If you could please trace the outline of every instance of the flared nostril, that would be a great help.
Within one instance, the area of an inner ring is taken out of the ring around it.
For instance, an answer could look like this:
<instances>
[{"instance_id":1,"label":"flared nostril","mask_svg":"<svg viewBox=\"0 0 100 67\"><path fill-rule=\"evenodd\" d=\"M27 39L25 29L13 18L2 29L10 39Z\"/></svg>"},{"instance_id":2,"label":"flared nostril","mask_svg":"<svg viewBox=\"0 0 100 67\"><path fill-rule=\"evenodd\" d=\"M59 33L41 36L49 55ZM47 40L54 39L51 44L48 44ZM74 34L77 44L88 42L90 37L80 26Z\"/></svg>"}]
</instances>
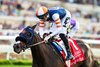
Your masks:
<instances>
[{"instance_id":1,"label":"flared nostril","mask_svg":"<svg viewBox=\"0 0 100 67\"><path fill-rule=\"evenodd\" d=\"M18 53L19 54L22 50L20 46L18 45L20 44L14 44L13 48L14 52Z\"/></svg>"}]
</instances>

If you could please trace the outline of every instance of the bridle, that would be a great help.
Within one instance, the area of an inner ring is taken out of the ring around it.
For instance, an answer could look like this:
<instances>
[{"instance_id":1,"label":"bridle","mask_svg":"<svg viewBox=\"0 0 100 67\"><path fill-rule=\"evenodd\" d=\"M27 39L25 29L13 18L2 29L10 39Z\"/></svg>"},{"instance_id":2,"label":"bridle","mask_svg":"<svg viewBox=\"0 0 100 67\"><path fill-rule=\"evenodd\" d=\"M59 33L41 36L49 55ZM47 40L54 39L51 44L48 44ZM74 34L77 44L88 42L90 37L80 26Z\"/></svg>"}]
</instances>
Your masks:
<instances>
[{"instance_id":1,"label":"bridle","mask_svg":"<svg viewBox=\"0 0 100 67\"><path fill-rule=\"evenodd\" d=\"M24 52L27 48L32 48L30 47L38 45L42 43L46 43L46 41L41 41L37 43L33 42L35 41L34 38L35 35L32 27L29 26L25 28L19 35L20 36L17 36L15 40L17 41L15 42L20 41L25 42L26 45L25 45L21 47ZM22 44L21 42L20 44ZM34 43L35 43L35 44L34 45Z\"/></svg>"}]
</instances>

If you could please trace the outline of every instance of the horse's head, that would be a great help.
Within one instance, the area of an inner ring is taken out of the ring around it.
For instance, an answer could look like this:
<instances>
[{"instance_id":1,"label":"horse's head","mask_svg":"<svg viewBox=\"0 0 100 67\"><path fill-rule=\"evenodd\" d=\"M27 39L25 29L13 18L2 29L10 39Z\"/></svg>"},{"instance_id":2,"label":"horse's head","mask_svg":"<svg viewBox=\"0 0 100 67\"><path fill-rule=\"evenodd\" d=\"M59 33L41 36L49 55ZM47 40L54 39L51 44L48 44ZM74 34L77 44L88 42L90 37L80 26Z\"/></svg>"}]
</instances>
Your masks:
<instances>
[{"instance_id":1,"label":"horse's head","mask_svg":"<svg viewBox=\"0 0 100 67\"><path fill-rule=\"evenodd\" d=\"M19 35L20 36L17 36L15 40L16 40L16 42L13 47L15 52L18 53L20 53L23 49L23 52L26 48L30 48L28 47L33 44L34 40L33 42L34 34L34 29L31 27L29 26L24 29L23 30Z\"/></svg>"}]
</instances>

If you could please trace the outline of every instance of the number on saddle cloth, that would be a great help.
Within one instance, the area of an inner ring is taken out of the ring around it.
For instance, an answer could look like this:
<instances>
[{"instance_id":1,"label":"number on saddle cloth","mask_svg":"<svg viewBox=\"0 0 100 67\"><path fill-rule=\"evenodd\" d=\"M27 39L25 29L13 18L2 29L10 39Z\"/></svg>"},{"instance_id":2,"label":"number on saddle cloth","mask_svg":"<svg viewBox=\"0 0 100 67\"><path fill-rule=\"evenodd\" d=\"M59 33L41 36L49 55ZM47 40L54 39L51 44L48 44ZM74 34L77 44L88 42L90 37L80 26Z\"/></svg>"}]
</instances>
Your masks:
<instances>
[{"instance_id":1,"label":"number on saddle cloth","mask_svg":"<svg viewBox=\"0 0 100 67\"><path fill-rule=\"evenodd\" d=\"M56 42L52 42L52 44L57 51L61 56L64 61L65 61L66 57L66 55L64 51L60 45Z\"/></svg>"}]
</instances>

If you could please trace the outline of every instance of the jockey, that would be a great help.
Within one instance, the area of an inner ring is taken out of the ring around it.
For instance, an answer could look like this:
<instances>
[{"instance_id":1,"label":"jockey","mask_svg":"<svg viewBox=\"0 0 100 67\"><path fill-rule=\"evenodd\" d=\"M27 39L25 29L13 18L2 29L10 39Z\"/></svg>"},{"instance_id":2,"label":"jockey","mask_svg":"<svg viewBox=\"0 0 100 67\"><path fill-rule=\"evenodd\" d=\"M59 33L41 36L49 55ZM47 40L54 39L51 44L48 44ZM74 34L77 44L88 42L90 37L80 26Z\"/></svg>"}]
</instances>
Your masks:
<instances>
[{"instance_id":1,"label":"jockey","mask_svg":"<svg viewBox=\"0 0 100 67\"><path fill-rule=\"evenodd\" d=\"M53 36L58 35L59 35L59 36L62 40L64 43L67 53L66 61L67 60L73 59L73 56L71 52L67 37L66 38L67 34L66 36L66 31L67 29L66 24L69 23L71 16L70 12L67 10L61 7L56 7L48 8L44 6L41 6L41 7L37 9L36 14L36 16L40 19L39 32L40 36L43 37L43 33L41 32L44 32L45 24L46 21L52 23L52 25L49 30L49 35L44 38L44 40L49 41L47 40Z\"/></svg>"},{"instance_id":2,"label":"jockey","mask_svg":"<svg viewBox=\"0 0 100 67\"><path fill-rule=\"evenodd\" d=\"M67 33L70 38L72 38L75 33L79 30L79 24L75 19L71 19L69 25L68 27L67 25Z\"/></svg>"}]
</instances>

